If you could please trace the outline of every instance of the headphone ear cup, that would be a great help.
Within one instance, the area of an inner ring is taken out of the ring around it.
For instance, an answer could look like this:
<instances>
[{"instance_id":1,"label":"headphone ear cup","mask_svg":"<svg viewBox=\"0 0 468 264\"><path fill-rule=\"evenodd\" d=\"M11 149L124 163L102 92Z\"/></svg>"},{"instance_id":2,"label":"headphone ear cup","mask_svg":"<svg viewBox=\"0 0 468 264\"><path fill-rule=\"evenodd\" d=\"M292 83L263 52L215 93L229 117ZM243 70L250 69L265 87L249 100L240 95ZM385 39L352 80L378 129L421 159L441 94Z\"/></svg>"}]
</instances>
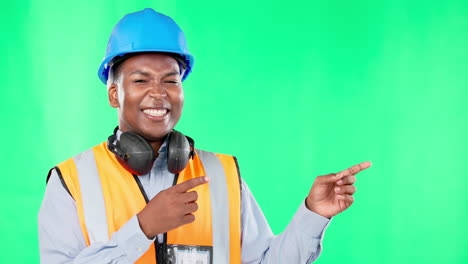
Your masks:
<instances>
[{"instance_id":1,"label":"headphone ear cup","mask_svg":"<svg viewBox=\"0 0 468 264\"><path fill-rule=\"evenodd\" d=\"M191 157L192 150L188 140L182 133L174 130L168 136L167 158L168 166L168 171L174 174L180 173L187 165Z\"/></svg>"},{"instance_id":2,"label":"headphone ear cup","mask_svg":"<svg viewBox=\"0 0 468 264\"><path fill-rule=\"evenodd\" d=\"M143 175L149 172L152 168L154 161L156 157L155 153L152 147L144 138L137 134L132 132L125 132L120 135L120 138L117 144L119 148L124 154L123 158L117 156L117 158L125 168L133 174L139 175Z\"/></svg>"}]
</instances>

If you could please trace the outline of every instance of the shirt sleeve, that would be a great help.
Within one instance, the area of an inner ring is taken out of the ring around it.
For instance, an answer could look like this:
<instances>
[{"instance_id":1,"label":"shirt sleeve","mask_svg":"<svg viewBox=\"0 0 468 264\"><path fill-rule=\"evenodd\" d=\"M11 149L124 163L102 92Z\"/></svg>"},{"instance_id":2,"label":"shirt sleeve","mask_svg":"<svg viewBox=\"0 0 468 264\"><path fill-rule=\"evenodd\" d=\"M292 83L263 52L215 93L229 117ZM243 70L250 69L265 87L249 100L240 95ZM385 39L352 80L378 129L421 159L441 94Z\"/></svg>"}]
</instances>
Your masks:
<instances>
[{"instance_id":1,"label":"shirt sleeve","mask_svg":"<svg viewBox=\"0 0 468 264\"><path fill-rule=\"evenodd\" d=\"M330 220L307 209L304 202L300 206L290 223L281 234L274 236L260 208L255 200L246 183L242 180L242 247L242 264L253 264L296 263L303 264L310 263L316 260L321 252L321 244L324 232Z\"/></svg>"},{"instance_id":2,"label":"shirt sleeve","mask_svg":"<svg viewBox=\"0 0 468 264\"><path fill-rule=\"evenodd\" d=\"M54 169L50 177L39 213L38 218L38 226L40 255L41 263L53 264L56 263L94 263L98 264L103 263L117 263L122 264L133 263L145 253L154 241L147 238L141 230L136 214L129 221L116 232L112 234L111 239L104 243L97 243L87 247L84 238L80 225L77 213L75 201L65 189Z\"/></svg>"}]
</instances>

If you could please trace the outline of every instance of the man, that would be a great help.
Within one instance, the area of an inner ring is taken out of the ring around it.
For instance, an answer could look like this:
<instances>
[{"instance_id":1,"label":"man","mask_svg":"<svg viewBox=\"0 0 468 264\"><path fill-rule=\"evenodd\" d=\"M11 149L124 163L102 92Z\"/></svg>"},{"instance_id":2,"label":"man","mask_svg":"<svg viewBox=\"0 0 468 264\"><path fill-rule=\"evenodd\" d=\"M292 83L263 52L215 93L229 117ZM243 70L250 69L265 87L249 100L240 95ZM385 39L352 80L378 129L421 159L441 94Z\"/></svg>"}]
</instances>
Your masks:
<instances>
[{"instance_id":1,"label":"man","mask_svg":"<svg viewBox=\"0 0 468 264\"><path fill-rule=\"evenodd\" d=\"M235 157L194 149L193 140L173 130L181 116L184 100L182 82L193 68L193 58L187 50L183 33L173 20L150 9L126 15L115 27L108 44L106 55L97 74L107 86L110 105L117 109L119 126L107 141L58 165L49 173L47 189L39 215L39 237L42 263L278 263L310 263L320 255L323 232L331 217L347 209L353 202L355 174L371 165L368 161L338 173L317 177L308 195L291 222L282 234L274 236L245 182L240 178Z\"/></svg>"}]
</instances>

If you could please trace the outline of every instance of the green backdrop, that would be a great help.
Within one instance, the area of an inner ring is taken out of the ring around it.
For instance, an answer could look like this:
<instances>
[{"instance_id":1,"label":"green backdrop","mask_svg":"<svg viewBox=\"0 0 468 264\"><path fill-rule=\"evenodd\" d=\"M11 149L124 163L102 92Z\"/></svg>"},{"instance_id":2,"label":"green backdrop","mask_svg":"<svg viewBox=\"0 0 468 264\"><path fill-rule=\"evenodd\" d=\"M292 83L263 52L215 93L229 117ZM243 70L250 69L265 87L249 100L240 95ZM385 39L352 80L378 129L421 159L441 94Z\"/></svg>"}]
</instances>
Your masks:
<instances>
[{"instance_id":1,"label":"green backdrop","mask_svg":"<svg viewBox=\"0 0 468 264\"><path fill-rule=\"evenodd\" d=\"M0 263L38 263L37 213L43 196L47 171L56 164L106 139L117 123L115 110L108 105L105 86L97 79L96 72L113 26L124 14L150 7L173 17L185 31L191 51L196 59L194 71L184 84L187 102L178 129L196 139L199 148L238 156L242 173L267 217L275 233L281 232L307 194L315 176L338 171L361 161L370 160L374 166L358 176L356 202L349 210L334 218L325 235L323 254L316 263L468 263L466 244L468 215L467 180L468 88L468 4L467 0L425 1L388 0L248 1L127 1L121 0L83 1L22 0L3 2L0 13L2 63L0 63L2 140L1 158L3 174L0 190Z\"/></svg>"}]
</instances>

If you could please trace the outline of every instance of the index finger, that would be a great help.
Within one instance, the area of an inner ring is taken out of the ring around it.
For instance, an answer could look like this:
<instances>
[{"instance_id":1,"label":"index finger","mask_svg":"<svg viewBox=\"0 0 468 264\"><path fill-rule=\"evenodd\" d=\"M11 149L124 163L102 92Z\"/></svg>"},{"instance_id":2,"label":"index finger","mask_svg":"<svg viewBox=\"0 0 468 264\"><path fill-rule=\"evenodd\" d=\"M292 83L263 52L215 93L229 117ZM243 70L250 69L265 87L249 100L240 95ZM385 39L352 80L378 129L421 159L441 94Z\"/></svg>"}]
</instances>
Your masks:
<instances>
[{"instance_id":1,"label":"index finger","mask_svg":"<svg viewBox=\"0 0 468 264\"><path fill-rule=\"evenodd\" d=\"M209 177L205 176L201 176L201 177L194 178L181 183L174 186L173 189L178 192L183 193L200 185L209 182Z\"/></svg>"},{"instance_id":2,"label":"index finger","mask_svg":"<svg viewBox=\"0 0 468 264\"><path fill-rule=\"evenodd\" d=\"M336 176L338 178L342 178L342 177L354 175L358 173L363 170L367 169L368 168L372 166L371 162L367 161L353 166L349 168L337 173Z\"/></svg>"}]
</instances>

